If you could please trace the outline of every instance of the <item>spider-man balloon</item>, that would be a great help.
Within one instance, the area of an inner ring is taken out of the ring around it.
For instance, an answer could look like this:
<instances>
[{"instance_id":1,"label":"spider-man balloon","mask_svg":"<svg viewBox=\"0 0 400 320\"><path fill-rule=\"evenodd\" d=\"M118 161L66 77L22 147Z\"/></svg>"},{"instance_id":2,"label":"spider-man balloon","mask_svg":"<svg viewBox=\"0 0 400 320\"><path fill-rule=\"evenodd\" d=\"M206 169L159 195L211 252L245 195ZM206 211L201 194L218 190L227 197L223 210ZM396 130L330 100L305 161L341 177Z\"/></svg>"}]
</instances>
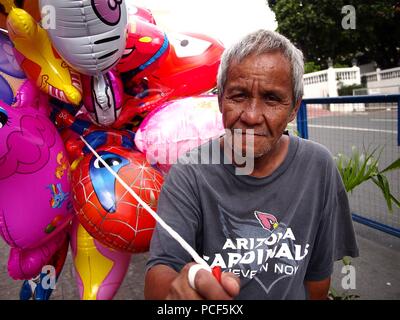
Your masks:
<instances>
[{"instance_id":1,"label":"spider-man balloon","mask_svg":"<svg viewBox=\"0 0 400 320\"><path fill-rule=\"evenodd\" d=\"M134 253L148 251L150 241L155 225L155 220L146 211L114 177L101 162L86 147L82 147L84 154L82 159L76 162L76 166L72 173L73 197L74 207L83 226L92 236L107 246L121 251ZM86 139L102 158L152 209L156 210L158 197L163 183L163 178L160 172L150 166L143 154L133 150L133 141L129 134L111 131L94 131L86 135Z\"/></svg>"}]
</instances>

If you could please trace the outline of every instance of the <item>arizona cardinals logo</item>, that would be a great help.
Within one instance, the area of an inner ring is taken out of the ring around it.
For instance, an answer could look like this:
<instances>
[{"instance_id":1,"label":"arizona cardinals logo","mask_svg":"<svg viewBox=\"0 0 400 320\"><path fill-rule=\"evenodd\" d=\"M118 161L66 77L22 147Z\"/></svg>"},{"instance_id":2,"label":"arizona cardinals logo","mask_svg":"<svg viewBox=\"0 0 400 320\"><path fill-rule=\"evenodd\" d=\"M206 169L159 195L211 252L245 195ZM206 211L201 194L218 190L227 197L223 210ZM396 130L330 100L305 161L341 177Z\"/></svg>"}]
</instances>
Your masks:
<instances>
[{"instance_id":1,"label":"arizona cardinals logo","mask_svg":"<svg viewBox=\"0 0 400 320\"><path fill-rule=\"evenodd\" d=\"M288 272L281 272L279 268L285 268L292 270L297 270L301 264L298 262L306 256L308 244L306 244L305 249L298 251L302 252L299 260L294 259L297 250L301 248L295 244L295 237L291 228L286 225L283 221L278 222L278 220L273 214L257 211L253 211L256 219L251 215L251 211L239 217L237 214L230 212L219 204L219 218L226 241L220 254L211 254L206 258L214 264L219 264L223 260L226 270L237 273L241 278L241 288L246 288L250 282L252 283L269 297L275 297L276 293L272 290L277 284L293 276ZM235 245L235 241L246 243L246 246L239 245ZM238 257L235 261L229 260L233 256ZM263 243L257 243L258 239Z\"/></svg>"},{"instance_id":2,"label":"arizona cardinals logo","mask_svg":"<svg viewBox=\"0 0 400 320\"><path fill-rule=\"evenodd\" d=\"M264 229L271 231L279 226L277 219L274 215L268 213L258 212L260 211L255 211L254 213L256 217Z\"/></svg>"}]
</instances>

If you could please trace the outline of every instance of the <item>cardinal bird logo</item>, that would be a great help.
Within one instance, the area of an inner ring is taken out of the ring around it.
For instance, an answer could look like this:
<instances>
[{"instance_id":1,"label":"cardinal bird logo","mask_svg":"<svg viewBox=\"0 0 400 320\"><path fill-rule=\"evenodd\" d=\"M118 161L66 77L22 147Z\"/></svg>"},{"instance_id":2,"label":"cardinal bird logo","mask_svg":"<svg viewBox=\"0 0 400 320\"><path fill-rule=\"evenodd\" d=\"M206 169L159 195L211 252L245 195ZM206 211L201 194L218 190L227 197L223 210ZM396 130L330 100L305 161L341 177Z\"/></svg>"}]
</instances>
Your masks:
<instances>
[{"instance_id":1,"label":"cardinal bird logo","mask_svg":"<svg viewBox=\"0 0 400 320\"><path fill-rule=\"evenodd\" d=\"M264 229L271 231L277 228L279 224L276 217L273 215L268 213L264 213L259 211L255 211L254 213L256 217Z\"/></svg>"}]
</instances>

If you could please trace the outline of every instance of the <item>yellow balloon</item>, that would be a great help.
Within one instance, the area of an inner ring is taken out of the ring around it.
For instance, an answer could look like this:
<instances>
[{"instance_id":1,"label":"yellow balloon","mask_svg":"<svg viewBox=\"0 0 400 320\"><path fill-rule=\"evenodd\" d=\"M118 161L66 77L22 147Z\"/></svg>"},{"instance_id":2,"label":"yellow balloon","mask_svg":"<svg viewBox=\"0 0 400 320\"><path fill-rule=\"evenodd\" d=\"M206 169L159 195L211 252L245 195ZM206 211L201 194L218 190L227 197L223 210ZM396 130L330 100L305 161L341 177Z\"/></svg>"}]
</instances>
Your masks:
<instances>
[{"instance_id":1,"label":"yellow balloon","mask_svg":"<svg viewBox=\"0 0 400 320\"><path fill-rule=\"evenodd\" d=\"M0 3L4 5L6 9L9 13L7 19L7 27L9 36L20 56L17 53L17 59L29 79L35 82L38 87L44 92L64 102L76 105L79 105L82 99L82 88L80 74L68 66L53 48L49 37L47 33L35 20L29 13L24 10L12 6L12 1L8 0L0 0Z\"/></svg>"},{"instance_id":2,"label":"yellow balloon","mask_svg":"<svg viewBox=\"0 0 400 320\"><path fill-rule=\"evenodd\" d=\"M34 17L36 21L40 21L41 20L41 16L39 6L39 0L19 0L18 3L17 7L23 9L28 12ZM6 12L11 10L11 9L14 5L14 1L8 1L9 3L9 10L4 11L0 12L0 28L6 29L6 22L7 16ZM2 3L5 8L4 2L8 2L3 0L0 3Z\"/></svg>"},{"instance_id":3,"label":"yellow balloon","mask_svg":"<svg viewBox=\"0 0 400 320\"><path fill-rule=\"evenodd\" d=\"M102 245L89 234L79 222L77 218L73 223L71 235L71 246L73 253L73 260L76 272L81 281L78 282L81 299L86 300L110 300L114 297L122 282L128 269L131 258L131 254L119 252Z\"/></svg>"},{"instance_id":4,"label":"yellow balloon","mask_svg":"<svg viewBox=\"0 0 400 320\"><path fill-rule=\"evenodd\" d=\"M74 264L77 271L80 276L83 283L83 294L82 298L85 300L96 300L99 287L113 267L113 262L102 255L97 249L94 242L94 238L89 235L83 227L82 225L79 225L77 233L77 253L74 260Z\"/></svg>"}]
</instances>

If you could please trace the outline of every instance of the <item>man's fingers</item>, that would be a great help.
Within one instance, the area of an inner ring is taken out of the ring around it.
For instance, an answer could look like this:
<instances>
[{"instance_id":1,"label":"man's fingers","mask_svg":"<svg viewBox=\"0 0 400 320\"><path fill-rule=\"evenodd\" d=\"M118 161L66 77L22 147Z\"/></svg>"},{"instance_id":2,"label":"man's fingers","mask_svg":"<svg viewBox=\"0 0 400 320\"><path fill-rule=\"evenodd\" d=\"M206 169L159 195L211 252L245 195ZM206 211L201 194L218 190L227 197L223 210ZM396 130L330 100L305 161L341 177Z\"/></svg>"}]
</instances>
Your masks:
<instances>
[{"instance_id":1,"label":"man's fingers","mask_svg":"<svg viewBox=\"0 0 400 320\"><path fill-rule=\"evenodd\" d=\"M231 300L232 297L223 287L211 273L211 272L202 269L197 272L195 280L195 284L196 290L201 296L208 300Z\"/></svg>"},{"instance_id":2,"label":"man's fingers","mask_svg":"<svg viewBox=\"0 0 400 320\"><path fill-rule=\"evenodd\" d=\"M197 299L201 298L209 300L230 300L239 294L240 288L240 281L238 277L232 273L222 273L220 282L216 279L212 273L201 265L194 263L189 263L182 270L180 280L173 283L170 298L175 299L183 293L189 299Z\"/></svg>"},{"instance_id":3,"label":"man's fingers","mask_svg":"<svg viewBox=\"0 0 400 320\"><path fill-rule=\"evenodd\" d=\"M192 289L196 290L195 280L197 273L198 272L203 269L204 270L208 271L205 267L199 264L194 264L192 265L191 265L188 271L188 280L189 284Z\"/></svg>"},{"instance_id":4,"label":"man's fingers","mask_svg":"<svg viewBox=\"0 0 400 320\"><path fill-rule=\"evenodd\" d=\"M196 290L191 287L188 282L188 275L190 268L196 263L190 263L183 268L180 275L172 282L169 294L167 297L167 300L176 300L180 299L191 300L198 300L203 299Z\"/></svg>"},{"instance_id":5,"label":"man's fingers","mask_svg":"<svg viewBox=\"0 0 400 320\"><path fill-rule=\"evenodd\" d=\"M234 297L238 295L240 291L240 279L235 275L231 273L222 273L221 280L221 284L227 293L232 297Z\"/></svg>"}]
</instances>

